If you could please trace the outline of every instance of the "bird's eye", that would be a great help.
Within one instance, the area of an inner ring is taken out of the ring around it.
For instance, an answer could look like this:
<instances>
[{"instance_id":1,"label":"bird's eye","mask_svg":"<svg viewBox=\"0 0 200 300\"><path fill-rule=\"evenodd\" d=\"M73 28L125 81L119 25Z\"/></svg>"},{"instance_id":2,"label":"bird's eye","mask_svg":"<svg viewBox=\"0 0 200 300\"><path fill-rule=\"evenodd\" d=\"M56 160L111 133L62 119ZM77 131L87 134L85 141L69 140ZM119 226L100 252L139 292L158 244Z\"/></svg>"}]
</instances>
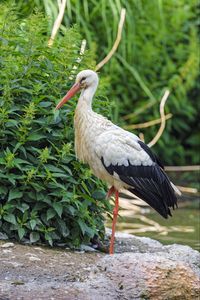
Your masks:
<instances>
[{"instance_id":1,"label":"bird's eye","mask_svg":"<svg viewBox=\"0 0 200 300\"><path fill-rule=\"evenodd\" d=\"M83 82L86 78L87 77L82 77L81 82Z\"/></svg>"}]
</instances>

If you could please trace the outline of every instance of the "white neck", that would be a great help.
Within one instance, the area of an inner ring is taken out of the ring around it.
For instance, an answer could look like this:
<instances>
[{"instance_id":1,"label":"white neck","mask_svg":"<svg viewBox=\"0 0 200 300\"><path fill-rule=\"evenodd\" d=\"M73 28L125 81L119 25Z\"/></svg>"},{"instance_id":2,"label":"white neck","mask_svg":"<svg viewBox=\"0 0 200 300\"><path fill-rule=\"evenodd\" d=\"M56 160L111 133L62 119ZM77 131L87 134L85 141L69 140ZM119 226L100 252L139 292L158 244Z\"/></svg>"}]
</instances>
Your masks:
<instances>
[{"instance_id":1,"label":"white neck","mask_svg":"<svg viewBox=\"0 0 200 300\"><path fill-rule=\"evenodd\" d=\"M94 84L90 86L85 89L83 89L79 98L78 103L78 104L82 105L83 103L87 105L88 108L92 108L92 103L93 97L96 91L98 83L96 84Z\"/></svg>"}]
</instances>

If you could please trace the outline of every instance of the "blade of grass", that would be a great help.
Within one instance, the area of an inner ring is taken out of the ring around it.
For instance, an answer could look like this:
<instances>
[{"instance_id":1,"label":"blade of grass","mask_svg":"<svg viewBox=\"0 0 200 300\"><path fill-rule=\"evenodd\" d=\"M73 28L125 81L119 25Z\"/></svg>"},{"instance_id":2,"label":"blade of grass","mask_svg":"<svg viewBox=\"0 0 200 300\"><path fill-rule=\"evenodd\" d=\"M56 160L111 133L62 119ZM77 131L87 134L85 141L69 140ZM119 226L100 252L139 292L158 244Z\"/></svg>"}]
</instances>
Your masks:
<instances>
[{"instance_id":1,"label":"blade of grass","mask_svg":"<svg viewBox=\"0 0 200 300\"><path fill-rule=\"evenodd\" d=\"M137 71L134 67L129 65L124 59L121 55L117 54L116 55L117 57L127 70L129 70L131 74L132 74L143 90L153 103L157 102L156 98L154 96L150 90L142 79Z\"/></svg>"}]
</instances>

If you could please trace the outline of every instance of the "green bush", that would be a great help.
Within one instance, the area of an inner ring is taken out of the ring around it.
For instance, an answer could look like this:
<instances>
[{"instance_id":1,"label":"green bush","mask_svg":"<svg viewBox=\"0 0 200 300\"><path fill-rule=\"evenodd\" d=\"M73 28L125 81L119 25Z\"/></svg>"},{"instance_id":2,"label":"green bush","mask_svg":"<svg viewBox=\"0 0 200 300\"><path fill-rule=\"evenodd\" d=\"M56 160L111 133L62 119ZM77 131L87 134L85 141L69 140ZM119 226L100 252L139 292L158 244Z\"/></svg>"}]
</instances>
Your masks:
<instances>
[{"instance_id":1,"label":"green bush","mask_svg":"<svg viewBox=\"0 0 200 300\"><path fill-rule=\"evenodd\" d=\"M76 27L64 31L56 40L52 48L48 48L47 43L50 32L48 32L48 20L40 13L31 14L28 18L18 19L14 11L1 4L0 11L0 148L0 231L6 233L9 238L33 242L47 242L52 245L58 242L64 242L71 246L76 246L83 242L87 242L95 235L102 235L104 231L103 218L102 214L108 207L103 187L100 182L93 178L88 168L76 161L73 149L73 115L76 102L73 100L59 112L54 110L55 105L64 94L72 83L69 79L73 74L73 66L77 67L76 71L87 68L94 68L94 53L86 51L81 62L76 61L80 52L81 38ZM106 98L97 96L96 110L100 107L108 114L108 104ZM98 93L103 94L103 89Z\"/></svg>"}]
</instances>

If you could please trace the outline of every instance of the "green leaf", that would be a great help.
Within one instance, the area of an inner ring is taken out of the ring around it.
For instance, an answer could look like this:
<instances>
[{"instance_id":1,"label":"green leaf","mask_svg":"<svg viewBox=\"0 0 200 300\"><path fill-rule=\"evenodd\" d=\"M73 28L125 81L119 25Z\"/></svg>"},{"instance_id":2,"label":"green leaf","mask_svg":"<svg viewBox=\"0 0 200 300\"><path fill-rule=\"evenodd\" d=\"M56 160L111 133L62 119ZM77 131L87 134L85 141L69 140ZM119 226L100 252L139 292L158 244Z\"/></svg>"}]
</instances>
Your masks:
<instances>
[{"instance_id":1,"label":"green leaf","mask_svg":"<svg viewBox=\"0 0 200 300\"><path fill-rule=\"evenodd\" d=\"M14 159L14 162L17 164L26 164L30 165L31 163L25 160L19 158L15 158L17 159Z\"/></svg>"},{"instance_id":2,"label":"green leaf","mask_svg":"<svg viewBox=\"0 0 200 300\"><path fill-rule=\"evenodd\" d=\"M37 224L36 220L32 219L31 221L30 219L30 226L32 230L34 230Z\"/></svg>"},{"instance_id":3,"label":"green leaf","mask_svg":"<svg viewBox=\"0 0 200 300\"><path fill-rule=\"evenodd\" d=\"M73 217L75 214L76 209L71 205L70 204L67 208L67 209Z\"/></svg>"},{"instance_id":4,"label":"green leaf","mask_svg":"<svg viewBox=\"0 0 200 300\"><path fill-rule=\"evenodd\" d=\"M0 195L6 195L7 191L8 191L6 187L2 185L1 187L0 185Z\"/></svg>"},{"instance_id":5,"label":"green leaf","mask_svg":"<svg viewBox=\"0 0 200 300\"><path fill-rule=\"evenodd\" d=\"M105 191L101 190L96 190L92 195L93 198L97 200L104 200L106 197L106 195Z\"/></svg>"},{"instance_id":6,"label":"green leaf","mask_svg":"<svg viewBox=\"0 0 200 300\"><path fill-rule=\"evenodd\" d=\"M17 208L18 209L23 213L29 209L29 205L27 203L23 203L21 204L20 204L16 206Z\"/></svg>"},{"instance_id":7,"label":"green leaf","mask_svg":"<svg viewBox=\"0 0 200 300\"><path fill-rule=\"evenodd\" d=\"M16 189L11 189L13 190L10 190L9 194L8 201L12 201L10 200L21 198L23 196L23 192L20 191Z\"/></svg>"},{"instance_id":8,"label":"green leaf","mask_svg":"<svg viewBox=\"0 0 200 300\"><path fill-rule=\"evenodd\" d=\"M9 174L7 177L8 181L9 180L14 186L16 182L15 178L16 179L15 175Z\"/></svg>"},{"instance_id":9,"label":"green leaf","mask_svg":"<svg viewBox=\"0 0 200 300\"><path fill-rule=\"evenodd\" d=\"M68 236L70 232L69 229L68 229L66 224L64 220L60 219L57 219L56 221L58 225L57 225L59 230L63 237L67 237Z\"/></svg>"},{"instance_id":10,"label":"green leaf","mask_svg":"<svg viewBox=\"0 0 200 300\"><path fill-rule=\"evenodd\" d=\"M18 230L18 235L20 240L23 238L26 232L24 228L23 227L19 227Z\"/></svg>"},{"instance_id":11,"label":"green leaf","mask_svg":"<svg viewBox=\"0 0 200 300\"><path fill-rule=\"evenodd\" d=\"M80 219L79 218L78 223L81 229L83 235L84 235L87 229L87 227L85 223Z\"/></svg>"},{"instance_id":12,"label":"green leaf","mask_svg":"<svg viewBox=\"0 0 200 300\"><path fill-rule=\"evenodd\" d=\"M26 209L25 212L23 214L22 220L23 224L27 222L28 218L28 212ZM24 204L25 204L25 203L24 202Z\"/></svg>"},{"instance_id":13,"label":"green leaf","mask_svg":"<svg viewBox=\"0 0 200 300\"><path fill-rule=\"evenodd\" d=\"M32 133L34 134L30 134L27 139L29 141L37 141L43 139L47 138L46 137L45 135L36 133Z\"/></svg>"},{"instance_id":14,"label":"green leaf","mask_svg":"<svg viewBox=\"0 0 200 300\"><path fill-rule=\"evenodd\" d=\"M43 199L41 199L42 201L50 205L51 205L52 202L50 198L47 196L45 197L43 194Z\"/></svg>"},{"instance_id":15,"label":"green leaf","mask_svg":"<svg viewBox=\"0 0 200 300\"><path fill-rule=\"evenodd\" d=\"M90 196L91 194L87 186L83 180L81 183L81 184L85 190Z\"/></svg>"},{"instance_id":16,"label":"green leaf","mask_svg":"<svg viewBox=\"0 0 200 300\"><path fill-rule=\"evenodd\" d=\"M69 175L68 175L61 173L52 173L53 177L58 178L70 178Z\"/></svg>"},{"instance_id":17,"label":"green leaf","mask_svg":"<svg viewBox=\"0 0 200 300\"><path fill-rule=\"evenodd\" d=\"M52 236L51 232L47 232L46 234L45 232L45 238L48 242L50 246L53 246Z\"/></svg>"},{"instance_id":18,"label":"green leaf","mask_svg":"<svg viewBox=\"0 0 200 300\"><path fill-rule=\"evenodd\" d=\"M64 170L53 165L46 164L46 167L49 171L57 173L64 173L65 171Z\"/></svg>"},{"instance_id":19,"label":"green leaf","mask_svg":"<svg viewBox=\"0 0 200 300\"><path fill-rule=\"evenodd\" d=\"M61 167L66 171L68 172L66 173L70 173L68 174L72 176L72 172L70 168L68 166L64 165Z\"/></svg>"},{"instance_id":20,"label":"green leaf","mask_svg":"<svg viewBox=\"0 0 200 300\"><path fill-rule=\"evenodd\" d=\"M3 218L4 220L12 224L16 225L17 224L16 220L15 215L11 214L6 214L8 215L4 215Z\"/></svg>"},{"instance_id":21,"label":"green leaf","mask_svg":"<svg viewBox=\"0 0 200 300\"><path fill-rule=\"evenodd\" d=\"M56 213L55 209L51 208L50 207L47 211L47 221L48 221L53 218L56 214Z\"/></svg>"},{"instance_id":22,"label":"green leaf","mask_svg":"<svg viewBox=\"0 0 200 300\"><path fill-rule=\"evenodd\" d=\"M40 234L37 232L31 232L30 235L30 242L33 243L34 243L40 240Z\"/></svg>"},{"instance_id":23,"label":"green leaf","mask_svg":"<svg viewBox=\"0 0 200 300\"><path fill-rule=\"evenodd\" d=\"M39 103L39 106L46 108L51 106L53 103L51 102L43 101Z\"/></svg>"},{"instance_id":24,"label":"green leaf","mask_svg":"<svg viewBox=\"0 0 200 300\"><path fill-rule=\"evenodd\" d=\"M6 165L5 159L4 158L0 158L0 164L5 165Z\"/></svg>"},{"instance_id":25,"label":"green leaf","mask_svg":"<svg viewBox=\"0 0 200 300\"><path fill-rule=\"evenodd\" d=\"M68 177L67 181L73 184L78 184L78 181L72 177Z\"/></svg>"},{"instance_id":26,"label":"green leaf","mask_svg":"<svg viewBox=\"0 0 200 300\"><path fill-rule=\"evenodd\" d=\"M90 196L86 194L80 193L79 192L79 196L80 196L84 199L89 201L86 202L92 203L96 203L96 201L94 200L95 199Z\"/></svg>"},{"instance_id":27,"label":"green leaf","mask_svg":"<svg viewBox=\"0 0 200 300\"><path fill-rule=\"evenodd\" d=\"M46 204L42 202L38 202L40 203L36 203L33 209L34 212L39 212L43 210L46 206Z\"/></svg>"},{"instance_id":28,"label":"green leaf","mask_svg":"<svg viewBox=\"0 0 200 300\"><path fill-rule=\"evenodd\" d=\"M6 122L6 127L9 127L7 128L11 127L15 127L16 125L16 128L18 124L17 120L8 120L7 124Z\"/></svg>"},{"instance_id":29,"label":"green leaf","mask_svg":"<svg viewBox=\"0 0 200 300\"><path fill-rule=\"evenodd\" d=\"M41 190L45 190L45 187L42 185L35 182L31 182L30 185L38 192L43 191Z\"/></svg>"},{"instance_id":30,"label":"green leaf","mask_svg":"<svg viewBox=\"0 0 200 300\"><path fill-rule=\"evenodd\" d=\"M48 182L48 187L51 189L58 189L59 188L65 191L65 186L61 184L57 183L50 182L49 184Z\"/></svg>"},{"instance_id":31,"label":"green leaf","mask_svg":"<svg viewBox=\"0 0 200 300\"><path fill-rule=\"evenodd\" d=\"M95 232L93 232L95 231L91 228L84 222L80 219L79 218L78 223L79 225L83 234L83 236L86 232L89 236L93 237Z\"/></svg>"},{"instance_id":32,"label":"green leaf","mask_svg":"<svg viewBox=\"0 0 200 300\"><path fill-rule=\"evenodd\" d=\"M60 218L61 218L63 210L63 204L56 202L54 202L52 206L53 206L54 210L56 211Z\"/></svg>"}]
</instances>

